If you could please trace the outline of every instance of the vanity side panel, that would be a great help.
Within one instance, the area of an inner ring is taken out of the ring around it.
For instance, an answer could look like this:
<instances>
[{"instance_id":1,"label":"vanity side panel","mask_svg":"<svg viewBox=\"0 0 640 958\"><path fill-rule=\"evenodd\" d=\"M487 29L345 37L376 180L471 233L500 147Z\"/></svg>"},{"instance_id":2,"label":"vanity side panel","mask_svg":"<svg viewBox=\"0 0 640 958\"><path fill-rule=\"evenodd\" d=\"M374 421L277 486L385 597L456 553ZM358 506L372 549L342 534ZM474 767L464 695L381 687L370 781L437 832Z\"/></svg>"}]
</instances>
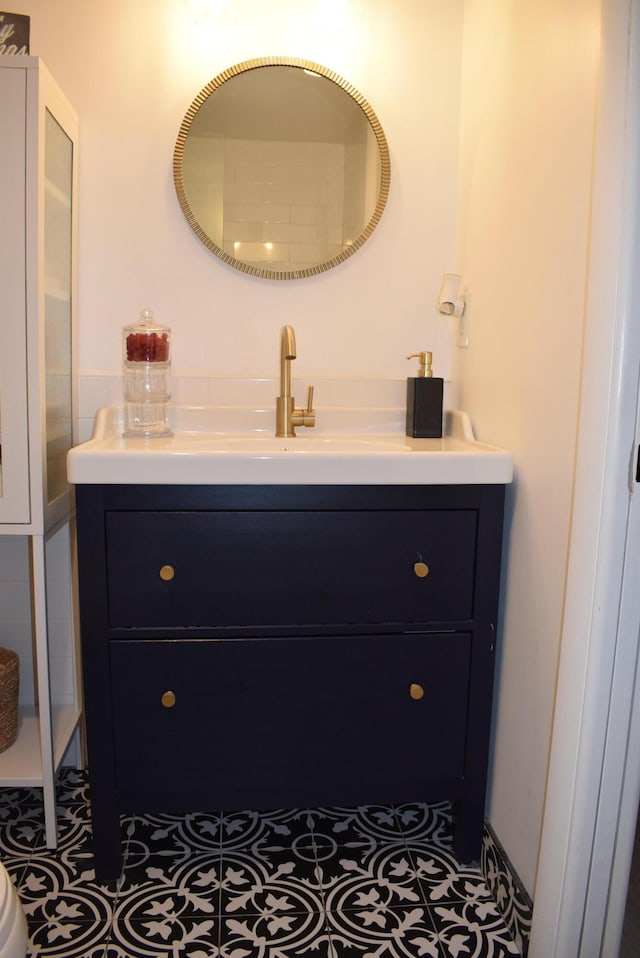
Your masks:
<instances>
[{"instance_id":1,"label":"vanity side panel","mask_svg":"<svg viewBox=\"0 0 640 958\"><path fill-rule=\"evenodd\" d=\"M496 644L497 634L504 503L504 486L481 486L481 502L478 514L478 526L472 658L467 709L468 732L465 762L465 801L457 803L455 821L455 852L462 861L478 861L481 847L478 837L482 832L484 820Z\"/></svg>"},{"instance_id":2,"label":"vanity side panel","mask_svg":"<svg viewBox=\"0 0 640 958\"><path fill-rule=\"evenodd\" d=\"M92 820L93 847L98 880L112 881L120 874L122 860L120 840L119 809L116 793L109 652L107 631L106 554L105 546L103 486L79 485L76 489L79 606L86 727Z\"/></svg>"}]
</instances>

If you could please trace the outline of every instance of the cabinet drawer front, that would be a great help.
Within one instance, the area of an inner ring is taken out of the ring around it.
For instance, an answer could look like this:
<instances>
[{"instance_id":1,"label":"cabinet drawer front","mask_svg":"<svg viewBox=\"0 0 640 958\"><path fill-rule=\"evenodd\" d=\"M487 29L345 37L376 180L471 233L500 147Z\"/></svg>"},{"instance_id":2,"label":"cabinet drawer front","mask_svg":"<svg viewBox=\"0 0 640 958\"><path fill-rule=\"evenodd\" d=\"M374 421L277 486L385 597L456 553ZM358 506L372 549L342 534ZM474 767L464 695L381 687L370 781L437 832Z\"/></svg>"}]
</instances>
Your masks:
<instances>
[{"instance_id":1,"label":"cabinet drawer front","mask_svg":"<svg viewBox=\"0 0 640 958\"><path fill-rule=\"evenodd\" d=\"M472 617L477 521L476 510L338 512L110 512L106 517L109 624L113 627L210 627L393 623L465 620Z\"/></svg>"},{"instance_id":2,"label":"cabinet drawer front","mask_svg":"<svg viewBox=\"0 0 640 958\"><path fill-rule=\"evenodd\" d=\"M296 639L159 642L120 641L111 643L114 737L117 785L121 791L169 794L179 788L189 791L206 789L223 800L225 788L246 794L249 802L253 793L286 788L319 788L329 781L337 787L370 784L372 788L421 781L461 780L464 773L467 698L470 662L470 636L465 633Z\"/></svg>"}]
</instances>

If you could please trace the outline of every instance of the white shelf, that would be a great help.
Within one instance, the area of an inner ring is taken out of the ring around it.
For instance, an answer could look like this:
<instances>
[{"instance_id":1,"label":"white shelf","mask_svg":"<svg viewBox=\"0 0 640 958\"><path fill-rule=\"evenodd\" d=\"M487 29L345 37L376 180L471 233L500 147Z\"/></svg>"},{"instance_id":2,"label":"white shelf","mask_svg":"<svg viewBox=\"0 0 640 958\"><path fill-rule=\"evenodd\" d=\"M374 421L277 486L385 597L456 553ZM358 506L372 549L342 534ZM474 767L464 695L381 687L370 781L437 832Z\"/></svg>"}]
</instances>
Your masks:
<instances>
[{"instance_id":1,"label":"white shelf","mask_svg":"<svg viewBox=\"0 0 640 958\"><path fill-rule=\"evenodd\" d=\"M19 734L14 744L0 754L0 787L42 787L43 783L39 725L35 708L31 706L19 706ZM58 769L67 750L80 720L80 710L68 705L52 707L54 767Z\"/></svg>"}]
</instances>

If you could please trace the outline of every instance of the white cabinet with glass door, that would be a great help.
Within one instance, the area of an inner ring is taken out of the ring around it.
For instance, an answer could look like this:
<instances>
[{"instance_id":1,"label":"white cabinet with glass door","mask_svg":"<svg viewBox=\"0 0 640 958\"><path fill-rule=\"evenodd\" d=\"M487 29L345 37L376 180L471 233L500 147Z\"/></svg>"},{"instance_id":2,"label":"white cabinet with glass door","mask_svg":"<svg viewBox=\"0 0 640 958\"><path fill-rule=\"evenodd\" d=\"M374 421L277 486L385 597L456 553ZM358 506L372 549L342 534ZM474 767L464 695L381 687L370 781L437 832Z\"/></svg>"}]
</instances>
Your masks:
<instances>
[{"instance_id":1,"label":"white cabinet with glass door","mask_svg":"<svg viewBox=\"0 0 640 958\"><path fill-rule=\"evenodd\" d=\"M56 636L55 660L65 664L52 669L50 604L47 600L51 573L46 564L54 541L62 534L68 542L63 554L71 560L72 494L66 480L65 457L73 441L74 380L72 368L75 297L75 240L77 164L77 117L41 61L37 57L0 55L0 187L2 199L0 226L0 536L24 536L29 540L33 644L33 656L20 649L21 686L31 687L31 701L20 701L18 740L0 755L0 786L35 786L43 788L47 845L56 844L55 775L79 725L81 713L79 679L71 613L67 639ZM56 689L55 672L65 672L66 686ZM59 562L60 548L53 546Z\"/></svg>"}]
</instances>

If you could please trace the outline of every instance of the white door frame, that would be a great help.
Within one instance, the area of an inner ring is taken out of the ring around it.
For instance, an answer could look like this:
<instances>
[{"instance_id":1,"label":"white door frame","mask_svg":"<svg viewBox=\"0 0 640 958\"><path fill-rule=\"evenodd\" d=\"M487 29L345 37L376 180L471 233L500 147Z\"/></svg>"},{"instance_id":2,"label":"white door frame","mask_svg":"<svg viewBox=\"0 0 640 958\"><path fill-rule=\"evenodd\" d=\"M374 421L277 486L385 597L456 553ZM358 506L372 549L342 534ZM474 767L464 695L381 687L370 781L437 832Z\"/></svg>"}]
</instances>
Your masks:
<instances>
[{"instance_id":1,"label":"white door frame","mask_svg":"<svg viewBox=\"0 0 640 958\"><path fill-rule=\"evenodd\" d=\"M529 958L616 958L621 924L620 888L626 892L628 861L640 783L640 749L633 756L626 743L640 738L639 705L634 699L640 608L640 516L635 481L636 420L640 358L640 324L638 319L640 299L633 283L637 257L639 123L640 0L602 0L602 56L595 141L592 213L581 398L572 524L554 722Z\"/></svg>"}]
</instances>

